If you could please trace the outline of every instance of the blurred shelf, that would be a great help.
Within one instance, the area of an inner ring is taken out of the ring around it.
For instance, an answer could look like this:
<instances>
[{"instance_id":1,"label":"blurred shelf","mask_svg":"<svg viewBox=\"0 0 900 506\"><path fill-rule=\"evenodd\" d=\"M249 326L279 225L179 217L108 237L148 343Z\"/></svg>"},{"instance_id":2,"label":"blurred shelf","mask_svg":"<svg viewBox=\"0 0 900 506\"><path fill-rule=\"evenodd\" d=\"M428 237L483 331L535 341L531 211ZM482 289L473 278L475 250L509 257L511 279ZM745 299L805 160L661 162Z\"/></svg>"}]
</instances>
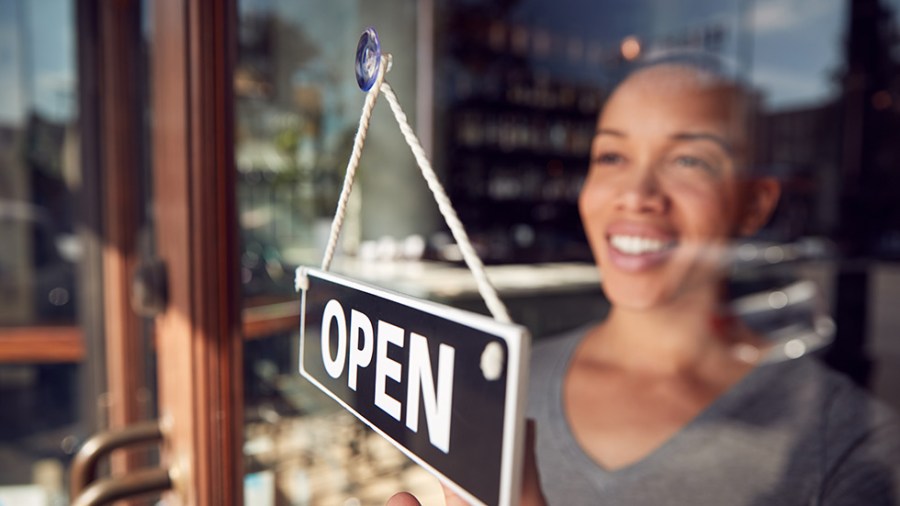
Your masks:
<instances>
[{"instance_id":1,"label":"blurred shelf","mask_svg":"<svg viewBox=\"0 0 900 506\"><path fill-rule=\"evenodd\" d=\"M29 327L16 327L0 328L0 363L52 363L81 362L85 357L85 347L83 330L76 326L33 326Z\"/></svg>"},{"instance_id":2,"label":"blurred shelf","mask_svg":"<svg viewBox=\"0 0 900 506\"><path fill-rule=\"evenodd\" d=\"M365 262L350 258L339 258L333 263L333 272L376 286L426 300L468 308L472 301L482 301L473 274L465 266L450 263L405 261L389 262ZM486 273L502 298L508 301L538 298L545 301L556 298L572 296L582 297L600 294L600 276L594 263L557 262L555 263L495 265L486 266ZM248 340L259 339L287 332L300 331L300 295L293 298L256 298L247 300L243 313L242 327L244 338Z\"/></svg>"},{"instance_id":3,"label":"blurred shelf","mask_svg":"<svg viewBox=\"0 0 900 506\"><path fill-rule=\"evenodd\" d=\"M256 339L293 330L299 331L300 319L300 295L295 297L274 301L270 300L265 302L250 299L242 312L242 332L245 339Z\"/></svg>"}]
</instances>

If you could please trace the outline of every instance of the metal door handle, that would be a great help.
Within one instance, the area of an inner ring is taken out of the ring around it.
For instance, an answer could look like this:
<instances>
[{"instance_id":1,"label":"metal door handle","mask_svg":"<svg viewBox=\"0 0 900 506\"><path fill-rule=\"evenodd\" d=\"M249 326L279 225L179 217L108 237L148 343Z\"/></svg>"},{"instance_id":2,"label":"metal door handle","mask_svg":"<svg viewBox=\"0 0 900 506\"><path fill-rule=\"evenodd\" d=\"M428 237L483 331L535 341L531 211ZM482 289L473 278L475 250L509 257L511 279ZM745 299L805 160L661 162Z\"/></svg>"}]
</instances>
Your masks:
<instances>
[{"instance_id":1,"label":"metal door handle","mask_svg":"<svg viewBox=\"0 0 900 506\"><path fill-rule=\"evenodd\" d=\"M158 422L154 420L132 425L122 429L97 433L86 441L73 460L71 474L71 495L73 505L84 506L105 504L118 499L143 493L170 489L172 484L168 469L146 469L124 476L96 480L97 469L100 459L117 449L138 444L159 442L164 438Z\"/></svg>"},{"instance_id":2,"label":"metal door handle","mask_svg":"<svg viewBox=\"0 0 900 506\"><path fill-rule=\"evenodd\" d=\"M134 473L118 477L101 479L89 485L74 499L71 506L96 506L108 504L116 500L134 496L145 493L168 490L172 488L172 483L168 469L155 468L138 471Z\"/></svg>"}]
</instances>

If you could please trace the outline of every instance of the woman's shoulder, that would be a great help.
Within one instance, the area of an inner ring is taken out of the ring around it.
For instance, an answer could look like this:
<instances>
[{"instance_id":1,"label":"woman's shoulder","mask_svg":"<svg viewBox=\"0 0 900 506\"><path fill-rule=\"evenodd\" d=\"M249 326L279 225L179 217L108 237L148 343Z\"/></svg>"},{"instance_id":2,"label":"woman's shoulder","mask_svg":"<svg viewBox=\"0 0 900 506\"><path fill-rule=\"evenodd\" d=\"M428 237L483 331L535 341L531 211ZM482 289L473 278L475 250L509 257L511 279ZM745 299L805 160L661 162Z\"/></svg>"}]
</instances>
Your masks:
<instances>
[{"instance_id":1,"label":"woman's shoulder","mask_svg":"<svg viewBox=\"0 0 900 506\"><path fill-rule=\"evenodd\" d=\"M528 398L528 414L530 418L551 420L551 424L556 422L555 418L560 415L558 401L560 397L563 383L573 352L591 327L587 326L558 334L538 339L532 344L528 378Z\"/></svg>"},{"instance_id":2,"label":"woman's shoulder","mask_svg":"<svg viewBox=\"0 0 900 506\"><path fill-rule=\"evenodd\" d=\"M891 505L898 504L887 498L900 497L900 420L889 407L855 384L846 376L833 370L814 357L807 356L798 359L759 365L745 381L728 394L717 410L693 428L703 436L721 435L722 427L731 437L719 445L731 445L730 455L754 456L767 467L777 462L780 470L778 482L768 487L773 504L782 504L774 499L781 497L816 497L823 501L815 504L846 504Z\"/></svg>"},{"instance_id":3,"label":"woman's shoulder","mask_svg":"<svg viewBox=\"0 0 900 506\"><path fill-rule=\"evenodd\" d=\"M806 444L808 449L817 449L806 455L815 455L820 464L834 472L852 463L852 468L859 469L860 459L876 462L900 480L900 418L895 410L856 384L845 375L832 369L812 356L770 366L768 391L759 397L755 406L751 406L755 417L770 417L770 421L781 419L784 428L790 426Z\"/></svg>"},{"instance_id":4,"label":"woman's shoulder","mask_svg":"<svg viewBox=\"0 0 900 506\"><path fill-rule=\"evenodd\" d=\"M864 413L868 415L865 421L872 425L891 424L900 422L897 413L885 403L874 396L868 391L855 383L846 375L831 368L815 357L805 357L794 362L785 363L783 368L789 372L783 373L785 388L794 388L797 396L818 397L823 410L822 415L828 417L832 424L843 420L857 424L860 420L859 415Z\"/></svg>"},{"instance_id":5,"label":"woman's shoulder","mask_svg":"<svg viewBox=\"0 0 900 506\"><path fill-rule=\"evenodd\" d=\"M900 499L900 417L894 409L854 383L847 377L820 363L812 363L804 366L823 383L822 437L825 442L821 458L828 471L823 488L823 496L837 504L896 504Z\"/></svg>"},{"instance_id":6,"label":"woman's shoulder","mask_svg":"<svg viewBox=\"0 0 900 506\"><path fill-rule=\"evenodd\" d=\"M536 339L532 344L531 351L531 368L543 370L560 368L565 369L575 349L594 325L586 325L557 334Z\"/></svg>"},{"instance_id":7,"label":"woman's shoulder","mask_svg":"<svg viewBox=\"0 0 900 506\"><path fill-rule=\"evenodd\" d=\"M882 444L890 442L895 448L894 465L900 465L900 417L896 410L868 391L854 383L850 378L818 362L814 362L810 367L816 374L822 376L825 387L826 402L824 415L828 421L828 437L845 439L849 445L856 446L874 443ZM858 439L850 441L849 437L854 436Z\"/></svg>"},{"instance_id":8,"label":"woman's shoulder","mask_svg":"<svg viewBox=\"0 0 900 506\"><path fill-rule=\"evenodd\" d=\"M762 393L757 395L756 402L771 405L780 411L785 410L812 415L827 424L827 428L845 428L849 425L863 429L868 426L878 426L884 424L896 424L900 420L894 410L862 388L854 383L850 378L826 365L815 357L808 356L797 359L773 364L761 365L763 378L757 387Z\"/></svg>"}]
</instances>

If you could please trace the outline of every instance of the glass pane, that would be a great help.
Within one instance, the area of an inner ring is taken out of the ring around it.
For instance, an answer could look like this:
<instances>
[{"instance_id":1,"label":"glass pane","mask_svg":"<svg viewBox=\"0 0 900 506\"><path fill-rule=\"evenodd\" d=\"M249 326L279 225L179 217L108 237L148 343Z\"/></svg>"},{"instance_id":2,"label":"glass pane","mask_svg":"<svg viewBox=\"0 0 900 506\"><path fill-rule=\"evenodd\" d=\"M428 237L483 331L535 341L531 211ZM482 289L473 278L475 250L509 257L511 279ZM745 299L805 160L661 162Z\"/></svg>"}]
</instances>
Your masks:
<instances>
[{"instance_id":1,"label":"glass pane","mask_svg":"<svg viewBox=\"0 0 900 506\"><path fill-rule=\"evenodd\" d=\"M377 21L386 47L404 62L394 67L390 80L413 115L415 59L409 43L415 39L417 9L413 2L393 1L376 6L351 0L290 3L240 0L239 7L239 58L235 74L238 201L242 236L241 275L244 297L246 426L245 431L245 504L382 504L393 490L411 489L435 502L441 495L436 481L309 384L297 373L298 307L293 285L294 267L320 263L364 97L357 85L353 67L357 41L364 27ZM406 149L385 104L375 115L360 170L360 177L343 232L341 257L346 249L357 250L364 222L359 203L376 188L403 179L422 178L411 167L411 156L398 165L385 151ZM381 234L408 234L422 219L419 213L410 213L395 223L377 222ZM402 216L411 199L402 198L391 216Z\"/></svg>"},{"instance_id":2,"label":"glass pane","mask_svg":"<svg viewBox=\"0 0 900 506\"><path fill-rule=\"evenodd\" d=\"M296 323L296 311L271 302L290 299L293 266L319 263L363 96L355 88L351 60L361 27L374 24L394 62L388 77L422 139L477 249L515 319L528 327L540 345L584 324L602 322L617 309L615 269L604 263L598 276L594 257L615 248L622 264L649 270L682 246L672 235L604 232L589 242L590 212L578 208L594 166L622 162L623 154L590 151L599 138L597 117L626 79L665 62L691 69L730 90L717 112L741 110L727 121L735 144L719 143L734 171L735 192L722 202L726 184L708 195L720 205L697 212L702 227L731 218L717 242L703 236L698 241L715 261L714 275L697 281L716 304L707 323L715 331L745 325L754 346L728 348L747 370L797 370L814 361L851 378L871 394L900 409L900 349L894 336L900 324L894 313L900 230L897 134L900 127L897 1L852 2L799 0L582 2L574 0L503 2L460 0L379 5L380 16L358 2L284 4L240 1L241 57L234 83L237 89L239 197L244 237L245 329L249 338L246 357L248 492L273 491L311 503L351 500L379 504L395 490L407 488L408 462L378 474L362 448L381 443L297 376L297 329L272 334L264 322ZM377 105L334 269L388 288L477 311L485 310L456 249L383 103ZM745 189L762 180L777 182L781 197L759 205L772 214L742 208ZM655 156L653 163L697 169L705 166L700 156ZM331 460L302 442L285 455L280 449L307 438L335 449ZM663 198L673 230L685 219ZM672 300L697 287L686 273ZM737 216L761 216L760 222L739 230ZM669 141L698 140L692 130L667 137ZM333 431L320 432L319 416L331 416ZM682 81L662 79L649 85L676 88ZM727 388L706 399L711 403L732 393ZM555 389L551 402L558 404L563 392ZM633 118L659 112L638 109ZM662 320L677 325L674 312Z\"/></svg>"},{"instance_id":3,"label":"glass pane","mask_svg":"<svg viewBox=\"0 0 900 506\"><path fill-rule=\"evenodd\" d=\"M0 107L0 120L3 126L2 153L4 165L0 187L0 224L3 236L9 239L2 250L2 289L0 293L0 321L3 325L74 324L76 315L74 272L80 250L72 217L74 193L78 178L76 124L74 31L71 1L26 3L7 0L2 3L4 30L3 80L5 92ZM52 25L54 29L49 37L36 35L39 30Z\"/></svg>"},{"instance_id":4,"label":"glass pane","mask_svg":"<svg viewBox=\"0 0 900 506\"><path fill-rule=\"evenodd\" d=\"M93 430L83 408L85 340L78 313L85 287L78 282L76 274L84 258L84 247L76 232L78 216L75 212L80 178L74 8L73 0L33 2L6 0L0 1L0 106L0 238L0 349L0 397L5 408L0 423L0 502L14 504L65 504L67 495L66 474L71 455L81 437Z\"/></svg>"},{"instance_id":5,"label":"glass pane","mask_svg":"<svg viewBox=\"0 0 900 506\"><path fill-rule=\"evenodd\" d=\"M105 355L104 315L114 308L103 308L103 254L105 238L100 160L104 139L96 138L100 106L96 88L100 73L98 59L97 6L73 0L0 0L0 123L0 364L0 401L4 408L0 421L0 504L68 505L70 461L88 437L109 426L109 411L123 407L107 391L108 366L114 359ZM130 330L126 338L136 345L135 390L126 393L137 408L136 416L151 418L155 411L153 352L144 327L133 335ZM136 208L144 201L142 175L135 175ZM145 61L134 60L137 79L145 75ZM156 454L145 457L143 448L133 463L150 463ZM147 168L137 156L129 168L142 172ZM135 118L142 118L143 102L134 103ZM141 53L139 35L134 40L135 53ZM85 80L78 74L86 68L92 73ZM141 119L136 120L136 129L142 130ZM139 97L143 83L137 83Z\"/></svg>"},{"instance_id":6,"label":"glass pane","mask_svg":"<svg viewBox=\"0 0 900 506\"><path fill-rule=\"evenodd\" d=\"M581 227L577 204L589 156L598 110L612 87L631 67L634 62L653 54L674 50L705 50L734 64L741 57L738 2L692 2L688 5L669 6L661 2L631 2L617 6L609 2L547 1L522 2L500 10L489 2L450 1L436 19L438 36L435 64L435 112L442 166L449 167L448 186L462 218L485 260L490 263L518 263L571 261L590 262L592 257Z\"/></svg>"},{"instance_id":7,"label":"glass pane","mask_svg":"<svg viewBox=\"0 0 900 506\"><path fill-rule=\"evenodd\" d=\"M900 124L898 101L898 4L894 2L851 3L836 1L823 2L773 1L756 3L747 13L749 66L749 80L760 95L761 123L758 153L760 162L781 180L784 196L766 238L786 243L826 246L828 261L809 261L790 267L789 276L816 280L837 326L834 343L822 353L824 360L896 407L900 407L900 384L895 373L900 356L894 336L897 327L889 309L895 296L888 287L895 274L900 224L896 210L898 183L896 168L900 155L893 141Z\"/></svg>"}]
</instances>

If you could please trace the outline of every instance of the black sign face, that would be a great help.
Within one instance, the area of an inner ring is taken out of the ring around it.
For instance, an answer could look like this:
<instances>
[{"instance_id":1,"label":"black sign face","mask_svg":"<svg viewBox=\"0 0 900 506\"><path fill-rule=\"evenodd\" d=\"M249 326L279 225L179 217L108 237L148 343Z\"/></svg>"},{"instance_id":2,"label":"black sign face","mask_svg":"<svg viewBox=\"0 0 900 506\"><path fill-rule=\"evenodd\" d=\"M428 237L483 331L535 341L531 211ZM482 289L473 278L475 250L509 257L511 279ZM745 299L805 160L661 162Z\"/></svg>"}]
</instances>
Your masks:
<instances>
[{"instance_id":1,"label":"black sign face","mask_svg":"<svg viewBox=\"0 0 900 506\"><path fill-rule=\"evenodd\" d=\"M301 268L298 276L303 291L300 354L300 371L302 375L444 482L464 498L475 504L518 504L523 436L523 418L529 339L525 328L497 322L488 317L397 294L329 273Z\"/></svg>"}]
</instances>

